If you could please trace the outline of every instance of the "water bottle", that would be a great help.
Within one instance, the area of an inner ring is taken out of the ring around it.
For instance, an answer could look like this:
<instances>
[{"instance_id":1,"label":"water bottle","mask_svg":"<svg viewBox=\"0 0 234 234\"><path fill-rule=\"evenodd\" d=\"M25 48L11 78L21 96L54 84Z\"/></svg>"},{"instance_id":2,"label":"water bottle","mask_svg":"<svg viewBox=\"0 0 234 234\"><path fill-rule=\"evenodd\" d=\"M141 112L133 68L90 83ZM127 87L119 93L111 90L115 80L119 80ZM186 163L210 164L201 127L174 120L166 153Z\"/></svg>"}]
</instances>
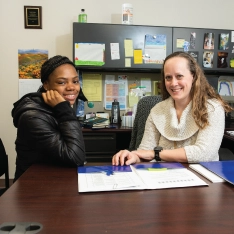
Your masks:
<instances>
[{"instance_id":1,"label":"water bottle","mask_svg":"<svg viewBox=\"0 0 234 234\"><path fill-rule=\"evenodd\" d=\"M81 9L81 12L78 17L78 21L81 23L87 23L87 14L85 13L85 9Z\"/></svg>"},{"instance_id":2,"label":"water bottle","mask_svg":"<svg viewBox=\"0 0 234 234\"><path fill-rule=\"evenodd\" d=\"M121 122L120 117L120 110L119 103L115 98L114 102L112 102L111 117L111 123L116 124L120 123Z\"/></svg>"},{"instance_id":3,"label":"water bottle","mask_svg":"<svg viewBox=\"0 0 234 234\"><path fill-rule=\"evenodd\" d=\"M133 24L133 8L132 4L127 3L123 3L125 4L122 4L122 24Z\"/></svg>"}]
</instances>

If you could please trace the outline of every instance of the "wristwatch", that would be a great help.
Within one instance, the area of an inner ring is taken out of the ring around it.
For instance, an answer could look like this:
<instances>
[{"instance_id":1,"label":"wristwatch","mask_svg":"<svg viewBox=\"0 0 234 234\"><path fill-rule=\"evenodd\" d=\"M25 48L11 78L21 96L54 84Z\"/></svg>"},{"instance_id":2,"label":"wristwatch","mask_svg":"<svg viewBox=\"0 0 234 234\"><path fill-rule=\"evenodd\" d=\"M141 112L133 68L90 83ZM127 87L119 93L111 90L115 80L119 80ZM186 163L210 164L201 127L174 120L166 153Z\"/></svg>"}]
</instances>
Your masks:
<instances>
[{"instance_id":1,"label":"wristwatch","mask_svg":"<svg viewBox=\"0 0 234 234\"><path fill-rule=\"evenodd\" d=\"M157 161L161 161L161 159L159 155L159 151L160 152L164 149L162 147L158 146L154 148L155 156L154 160L155 159Z\"/></svg>"}]
</instances>

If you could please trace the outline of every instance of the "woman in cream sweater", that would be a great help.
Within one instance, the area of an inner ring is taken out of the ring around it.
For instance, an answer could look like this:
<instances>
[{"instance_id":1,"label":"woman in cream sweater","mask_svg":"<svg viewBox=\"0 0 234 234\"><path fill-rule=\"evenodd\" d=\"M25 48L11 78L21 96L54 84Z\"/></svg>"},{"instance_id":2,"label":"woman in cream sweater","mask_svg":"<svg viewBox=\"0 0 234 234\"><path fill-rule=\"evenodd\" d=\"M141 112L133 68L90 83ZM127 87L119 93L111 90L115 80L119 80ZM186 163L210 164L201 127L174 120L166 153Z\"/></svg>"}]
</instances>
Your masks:
<instances>
[{"instance_id":1,"label":"woman in cream sweater","mask_svg":"<svg viewBox=\"0 0 234 234\"><path fill-rule=\"evenodd\" d=\"M219 161L218 151L220 147L223 136L225 124L225 112L229 112L233 109L226 103L222 99L209 84L202 70L194 58L187 53L183 52L175 52L167 57L164 62L162 70L162 95L163 101L154 106L151 111L146 122L144 135L139 148L135 151L122 150L113 156L112 161L112 165L127 165L143 161L150 161L154 159L158 161L192 162L211 161Z\"/></svg>"}]
</instances>

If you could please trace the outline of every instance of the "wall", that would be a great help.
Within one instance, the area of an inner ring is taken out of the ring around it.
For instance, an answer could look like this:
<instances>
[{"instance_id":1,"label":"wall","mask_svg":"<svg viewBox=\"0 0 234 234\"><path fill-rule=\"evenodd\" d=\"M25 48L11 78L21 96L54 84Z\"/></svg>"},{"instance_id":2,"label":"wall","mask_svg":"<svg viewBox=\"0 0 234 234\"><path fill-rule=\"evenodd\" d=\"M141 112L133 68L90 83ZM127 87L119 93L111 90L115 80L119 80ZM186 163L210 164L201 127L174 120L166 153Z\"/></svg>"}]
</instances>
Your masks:
<instances>
[{"instance_id":1,"label":"wall","mask_svg":"<svg viewBox=\"0 0 234 234\"><path fill-rule=\"evenodd\" d=\"M234 0L226 0L225 4L221 4L219 0L197 0L192 3L186 0L166 0L162 1L158 0L147 0L143 1L137 0L122 1L118 0L113 1L107 0L101 0L97 1L93 0L70 0L68 1L62 0L0 0L0 79L1 83L0 94L0 106L1 110L0 127L0 135L5 145L9 158L10 177L13 178L15 169L15 147L14 143L16 136L16 130L12 124L11 111L13 104L18 98L18 62L17 57L18 49L48 49L49 53L49 57L59 54L65 55L72 59L72 22L76 21L81 8L85 9L88 15L88 22L93 23L121 23L121 4L127 2L132 3L134 8L134 25L141 25L169 26L188 27L226 29L234 29L232 18L234 4ZM42 23L43 29L24 29L24 5L42 6Z\"/></svg>"}]
</instances>

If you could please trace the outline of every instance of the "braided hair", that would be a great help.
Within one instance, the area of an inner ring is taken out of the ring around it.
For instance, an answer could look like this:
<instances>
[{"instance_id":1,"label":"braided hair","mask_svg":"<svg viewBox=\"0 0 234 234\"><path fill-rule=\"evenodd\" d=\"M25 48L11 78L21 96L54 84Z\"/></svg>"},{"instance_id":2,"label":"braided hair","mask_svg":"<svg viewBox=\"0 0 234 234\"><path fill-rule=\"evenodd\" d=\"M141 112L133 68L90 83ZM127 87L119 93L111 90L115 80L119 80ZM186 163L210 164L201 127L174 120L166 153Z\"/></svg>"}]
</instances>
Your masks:
<instances>
[{"instance_id":1,"label":"braided hair","mask_svg":"<svg viewBox=\"0 0 234 234\"><path fill-rule=\"evenodd\" d=\"M51 73L58 67L64 64L69 64L75 67L74 63L68 58L64 56L58 55L57 55L53 57L44 62L44 63L41 68L41 81L43 85L45 81L47 81ZM42 84L38 90L38 92L46 92Z\"/></svg>"}]
</instances>

